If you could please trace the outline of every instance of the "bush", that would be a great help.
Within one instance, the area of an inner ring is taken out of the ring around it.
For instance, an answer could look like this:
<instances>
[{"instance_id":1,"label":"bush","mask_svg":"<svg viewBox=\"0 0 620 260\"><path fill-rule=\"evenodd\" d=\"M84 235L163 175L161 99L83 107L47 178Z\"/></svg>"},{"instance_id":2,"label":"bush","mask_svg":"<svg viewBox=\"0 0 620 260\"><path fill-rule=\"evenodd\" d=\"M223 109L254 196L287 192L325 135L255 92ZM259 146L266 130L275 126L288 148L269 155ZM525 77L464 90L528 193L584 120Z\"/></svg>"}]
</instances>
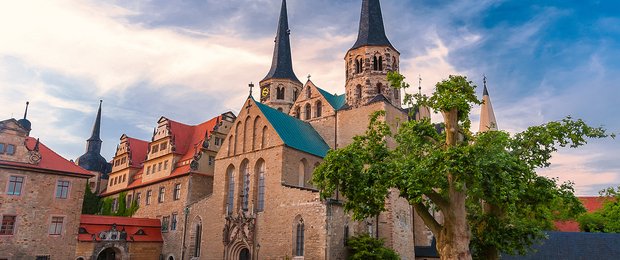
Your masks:
<instances>
[{"instance_id":1,"label":"bush","mask_svg":"<svg viewBox=\"0 0 620 260\"><path fill-rule=\"evenodd\" d=\"M378 239L371 237L367 234L363 234L352 238L348 240L348 245L352 252L352 255L348 258L351 260L398 260L400 259L397 253L391 249L384 246L384 240Z\"/></svg>"}]
</instances>

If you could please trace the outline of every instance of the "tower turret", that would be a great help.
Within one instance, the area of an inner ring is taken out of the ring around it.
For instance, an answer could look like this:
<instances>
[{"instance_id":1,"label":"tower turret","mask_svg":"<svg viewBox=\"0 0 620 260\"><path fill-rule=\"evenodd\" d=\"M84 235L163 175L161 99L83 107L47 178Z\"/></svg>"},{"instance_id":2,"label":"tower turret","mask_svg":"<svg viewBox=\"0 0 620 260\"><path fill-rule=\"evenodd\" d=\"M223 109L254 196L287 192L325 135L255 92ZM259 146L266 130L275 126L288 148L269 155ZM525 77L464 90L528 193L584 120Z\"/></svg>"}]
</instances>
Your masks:
<instances>
[{"instance_id":1,"label":"tower turret","mask_svg":"<svg viewBox=\"0 0 620 260\"><path fill-rule=\"evenodd\" d=\"M346 87L347 104L355 107L364 105L378 96L383 95L389 102L398 107L401 107L401 101L400 92L391 88L386 78L388 71L399 71L399 57L400 53L394 48L386 36L380 4L380 0L363 0L360 18L358 37L354 45L347 53L345 57L346 77Z\"/></svg>"},{"instance_id":2,"label":"tower turret","mask_svg":"<svg viewBox=\"0 0 620 260\"><path fill-rule=\"evenodd\" d=\"M93 126L90 138L87 141L86 152L76 160L76 164L85 169L90 171L94 171L106 174L110 171L110 166L106 159L100 155L102 142L100 135L101 119L102 99L100 102L97 114L96 119Z\"/></svg>"},{"instance_id":3,"label":"tower turret","mask_svg":"<svg viewBox=\"0 0 620 260\"><path fill-rule=\"evenodd\" d=\"M288 21L286 0L283 0L282 3L277 32L275 40L275 44L271 68L265 78L259 83L261 92L260 97L261 102L266 104L287 114L301 90L303 86L293 71L290 38L290 30L288 25Z\"/></svg>"},{"instance_id":4,"label":"tower turret","mask_svg":"<svg viewBox=\"0 0 620 260\"><path fill-rule=\"evenodd\" d=\"M31 130L31 123L27 118L27 116L29 103L27 100L26 104L25 113L24 111L24 116L23 118L18 120L17 122L25 129L27 130L27 132L28 136Z\"/></svg>"},{"instance_id":5,"label":"tower turret","mask_svg":"<svg viewBox=\"0 0 620 260\"><path fill-rule=\"evenodd\" d=\"M479 132L493 131L498 130L497 123L489 94L487 87L487 79L485 75L484 77L483 101L483 103L481 106Z\"/></svg>"}]
</instances>

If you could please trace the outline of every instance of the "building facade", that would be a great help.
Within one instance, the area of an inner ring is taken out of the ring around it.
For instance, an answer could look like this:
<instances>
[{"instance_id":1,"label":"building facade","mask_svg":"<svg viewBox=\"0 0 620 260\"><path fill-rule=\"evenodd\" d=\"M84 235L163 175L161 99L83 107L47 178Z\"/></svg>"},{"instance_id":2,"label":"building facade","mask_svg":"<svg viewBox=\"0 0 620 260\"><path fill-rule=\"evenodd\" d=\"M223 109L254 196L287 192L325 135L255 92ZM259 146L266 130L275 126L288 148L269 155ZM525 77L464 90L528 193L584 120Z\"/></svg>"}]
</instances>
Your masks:
<instances>
[{"instance_id":1,"label":"building facade","mask_svg":"<svg viewBox=\"0 0 620 260\"><path fill-rule=\"evenodd\" d=\"M35 259L39 260L52 259L73 259L77 241L78 230L83 198L87 180L94 175L61 157L37 139L29 136L31 126L29 121L25 118L18 121L14 119L0 121L0 216L2 220L0 228L0 259Z\"/></svg>"},{"instance_id":2,"label":"building facade","mask_svg":"<svg viewBox=\"0 0 620 260\"><path fill-rule=\"evenodd\" d=\"M163 259L183 259L187 246L186 238L188 223L188 213L197 202L211 195L213 191L214 166L216 154L220 149L227 134L236 118L233 113L227 112L201 124L193 126L180 123L164 117L159 119L150 142L129 137L125 135L121 136L119 144L112 162L112 169L106 191L102 195L113 200L113 211L118 211L120 203L118 199L125 198L127 207L136 202L138 208L133 217L140 218L159 219L161 223L161 234L164 242L160 252Z\"/></svg>"}]
</instances>

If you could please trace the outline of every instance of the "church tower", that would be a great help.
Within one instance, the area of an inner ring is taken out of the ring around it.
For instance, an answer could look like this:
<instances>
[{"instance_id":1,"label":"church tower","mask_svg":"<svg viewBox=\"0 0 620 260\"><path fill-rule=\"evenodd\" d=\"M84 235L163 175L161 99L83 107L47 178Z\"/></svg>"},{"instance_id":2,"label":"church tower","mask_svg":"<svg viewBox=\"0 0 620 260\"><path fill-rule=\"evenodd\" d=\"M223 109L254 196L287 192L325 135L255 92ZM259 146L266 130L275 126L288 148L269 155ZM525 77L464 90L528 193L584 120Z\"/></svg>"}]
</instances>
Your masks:
<instances>
[{"instance_id":1,"label":"church tower","mask_svg":"<svg viewBox=\"0 0 620 260\"><path fill-rule=\"evenodd\" d=\"M283 0L281 10L277 32L275 40L275 44L271 68L266 77L260 83L260 101L265 104L284 113L288 114L293 104L297 98L303 86L293 71L290 42L288 21L286 0Z\"/></svg>"},{"instance_id":2,"label":"church tower","mask_svg":"<svg viewBox=\"0 0 620 260\"><path fill-rule=\"evenodd\" d=\"M345 57L346 79L346 99L348 105L355 107L362 106L377 98L384 98L397 107L401 108L401 101L400 92L391 88L386 78L388 71L399 71L399 57L400 53L394 48L386 36L384 26L380 4L380 0L363 0L357 41L347 53Z\"/></svg>"},{"instance_id":3,"label":"church tower","mask_svg":"<svg viewBox=\"0 0 620 260\"><path fill-rule=\"evenodd\" d=\"M101 109L102 101L100 101L98 111L96 117L92 130L91 137L87 140L87 144L85 153L76 160L76 164L85 169L90 171L97 172L101 173L105 175L110 171L110 166L106 159L101 156L101 149L102 141L100 137L101 115Z\"/></svg>"},{"instance_id":4,"label":"church tower","mask_svg":"<svg viewBox=\"0 0 620 260\"><path fill-rule=\"evenodd\" d=\"M490 96L487 87L487 80L485 75L484 80L483 99L483 103L481 106L479 132L494 131L498 131L497 123L494 112L491 102Z\"/></svg>"}]
</instances>

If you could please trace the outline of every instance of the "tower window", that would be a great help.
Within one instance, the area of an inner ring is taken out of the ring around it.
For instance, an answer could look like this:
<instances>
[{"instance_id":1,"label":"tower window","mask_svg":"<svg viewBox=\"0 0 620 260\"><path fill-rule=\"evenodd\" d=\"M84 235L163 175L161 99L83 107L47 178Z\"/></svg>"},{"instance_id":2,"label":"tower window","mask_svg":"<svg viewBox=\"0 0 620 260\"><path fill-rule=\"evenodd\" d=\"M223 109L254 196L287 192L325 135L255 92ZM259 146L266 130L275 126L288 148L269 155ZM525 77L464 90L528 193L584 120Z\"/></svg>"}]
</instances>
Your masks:
<instances>
[{"instance_id":1,"label":"tower window","mask_svg":"<svg viewBox=\"0 0 620 260\"><path fill-rule=\"evenodd\" d=\"M361 59L356 59L355 62L355 73L361 73Z\"/></svg>"},{"instance_id":2,"label":"tower window","mask_svg":"<svg viewBox=\"0 0 620 260\"><path fill-rule=\"evenodd\" d=\"M358 100L362 98L362 87L361 85L357 85L356 87L356 91L355 95Z\"/></svg>"},{"instance_id":3,"label":"tower window","mask_svg":"<svg viewBox=\"0 0 620 260\"><path fill-rule=\"evenodd\" d=\"M297 99L299 95L299 91L296 89L294 89L293 92L293 101L297 100Z\"/></svg>"},{"instance_id":4,"label":"tower window","mask_svg":"<svg viewBox=\"0 0 620 260\"><path fill-rule=\"evenodd\" d=\"M379 71L383 71L383 57L381 56L379 56L378 63L378 69Z\"/></svg>"},{"instance_id":5,"label":"tower window","mask_svg":"<svg viewBox=\"0 0 620 260\"><path fill-rule=\"evenodd\" d=\"M284 87L280 85L281 86L277 87L276 92L277 99L282 100L283 100L285 95L285 91Z\"/></svg>"},{"instance_id":6,"label":"tower window","mask_svg":"<svg viewBox=\"0 0 620 260\"><path fill-rule=\"evenodd\" d=\"M310 104L306 104L305 109L305 120L307 120L311 119L311 106Z\"/></svg>"},{"instance_id":7,"label":"tower window","mask_svg":"<svg viewBox=\"0 0 620 260\"><path fill-rule=\"evenodd\" d=\"M378 69L379 71L379 64L377 56L374 56L373 59L373 70L377 71Z\"/></svg>"},{"instance_id":8,"label":"tower window","mask_svg":"<svg viewBox=\"0 0 620 260\"><path fill-rule=\"evenodd\" d=\"M317 101L316 106L316 117L321 117L322 115L322 103L321 101Z\"/></svg>"}]
</instances>

